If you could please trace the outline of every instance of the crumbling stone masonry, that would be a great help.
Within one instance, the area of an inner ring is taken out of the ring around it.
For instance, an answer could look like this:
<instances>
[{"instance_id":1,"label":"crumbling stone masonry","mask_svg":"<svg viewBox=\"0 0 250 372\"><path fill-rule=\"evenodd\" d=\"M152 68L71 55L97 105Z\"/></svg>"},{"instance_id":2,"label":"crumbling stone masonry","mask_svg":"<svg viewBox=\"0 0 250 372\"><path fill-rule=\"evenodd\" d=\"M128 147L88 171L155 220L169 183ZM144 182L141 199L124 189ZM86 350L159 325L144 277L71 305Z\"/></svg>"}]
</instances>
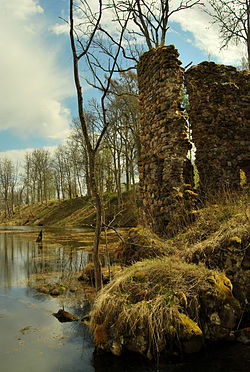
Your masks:
<instances>
[{"instance_id":1,"label":"crumbling stone masonry","mask_svg":"<svg viewBox=\"0 0 250 372\"><path fill-rule=\"evenodd\" d=\"M141 58L137 70L138 72L140 108L141 115L140 119L141 129L141 153L139 161L140 196L144 222L152 224L154 231L164 233L164 229L168 224L172 216L176 209L176 203L178 203L176 196L183 185L183 167L190 145L187 139L186 130L186 122L183 114L180 109L179 104L180 95L184 78L184 69L180 67L181 62L178 59L179 54L173 45L147 51Z\"/></svg>"},{"instance_id":2,"label":"crumbling stone masonry","mask_svg":"<svg viewBox=\"0 0 250 372\"><path fill-rule=\"evenodd\" d=\"M196 66L192 66L185 74L185 84L189 97L190 104L189 115L192 131L192 135L196 148L196 158L195 162L199 173L201 190L207 195L214 194L214 191L226 189L235 190L240 189L240 168L245 172L248 184L250 180L250 75L249 71L238 71L233 66L218 65L212 62L203 62Z\"/></svg>"}]
</instances>

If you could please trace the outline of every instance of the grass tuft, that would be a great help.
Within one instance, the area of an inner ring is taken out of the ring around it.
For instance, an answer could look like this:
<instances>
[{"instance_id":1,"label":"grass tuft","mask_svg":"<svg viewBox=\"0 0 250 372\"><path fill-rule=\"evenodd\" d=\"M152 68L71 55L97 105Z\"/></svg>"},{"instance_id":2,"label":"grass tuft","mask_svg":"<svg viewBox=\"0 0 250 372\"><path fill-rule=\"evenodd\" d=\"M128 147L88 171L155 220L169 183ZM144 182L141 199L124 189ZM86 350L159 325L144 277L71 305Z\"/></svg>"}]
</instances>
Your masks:
<instances>
[{"instance_id":1,"label":"grass tuft","mask_svg":"<svg viewBox=\"0 0 250 372\"><path fill-rule=\"evenodd\" d=\"M200 328L202 321L200 317L200 297L202 293L208 292L219 304L225 301L238 309L238 302L233 298L231 290L228 284L229 280L222 274L212 272L202 265L187 264L175 256L155 259L149 259L129 267L121 273L99 293L91 313L91 321L90 326L94 334L100 325L105 324L109 339L98 346L112 351L112 343L124 345L129 349L151 356L159 353L166 348L180 348L192 337L200 340L193 348L201 344L202 332ZM189 342L187 348L191 346Z\"/></svg>"}]
</instances>

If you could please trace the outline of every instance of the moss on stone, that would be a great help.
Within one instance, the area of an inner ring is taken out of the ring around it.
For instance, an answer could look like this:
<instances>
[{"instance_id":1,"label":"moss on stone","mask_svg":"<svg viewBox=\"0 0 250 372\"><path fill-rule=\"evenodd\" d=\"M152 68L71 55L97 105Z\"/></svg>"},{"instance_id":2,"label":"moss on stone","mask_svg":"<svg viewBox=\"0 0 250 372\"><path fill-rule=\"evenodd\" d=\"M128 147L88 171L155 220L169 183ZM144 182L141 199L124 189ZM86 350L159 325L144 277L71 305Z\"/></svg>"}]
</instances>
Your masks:
<instances>
[{"instance_id":1,"label":"moss on stone","mask_svg":"<svg viewBox=\"0 0 250 372\"><path fill-rule=\"evenodd\" d=\"M229 242L237 246L241 245L241 241L242 242L240 237L236 236L231 237L229 238Z\"/></svg>"}]
</instances>

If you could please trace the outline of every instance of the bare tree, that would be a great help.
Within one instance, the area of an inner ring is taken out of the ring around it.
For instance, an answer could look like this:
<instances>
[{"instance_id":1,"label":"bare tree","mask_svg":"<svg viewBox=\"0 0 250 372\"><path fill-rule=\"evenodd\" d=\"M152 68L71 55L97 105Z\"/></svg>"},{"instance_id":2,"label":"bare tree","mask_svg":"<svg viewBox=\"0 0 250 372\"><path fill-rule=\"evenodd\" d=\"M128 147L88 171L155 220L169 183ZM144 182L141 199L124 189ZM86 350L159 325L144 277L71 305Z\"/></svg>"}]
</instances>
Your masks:
<instances>
[{"instance_id":1,"label":"bare tree","mask_svg":"<svg viewBox=\"0 0 250 372\"><path fill-rule=\"evenodd\" d=\"M54 181L55 189L56 189L57 199L60 200L62 196L63 199L64 197L63 178L63 171L61 155L61 151L59 146L58 146L53 157L51 162L52 172L53 177Z\"/></svg>"},{"instance_id":2,"label":"bare tree","mask_svg":"<svg viewBox=\"0 0 250 372\"><path fill-rule=\"evenodd\" d=\"M241 41L246 45L248 62L248 69L250 69L250 0L209 0L209 7L206 11L213 19L213 23L219 26L220 35L222 42L221 48L227 47L230 42L233 41L237 43Z\"/></svg>"},{"instance_id":3,"label":"bare tree","mask_svg":"<svg viewBox=\"0 0 250 372\"><path fill-rule=\"evenodd\" d=\"M2 158L4 159L0 159L0 194L4 203L5 217L10 216L13 212L14 204L13 206L14 200L13 201L14 194L14 189L16 185L17 179L17 167L15 170L15 167L12 161L6 158Z\"/></svg>"},{"instance_id":4,"label":"bare tree","mask_svg":"<svg viewBox=\"0 0 250 372\"><path fill-rule=\"evenodd\" d=\"M24 187L25 191L25 203L28 204L31 202L31 196L32 192L31 183L31 177L32 159L31 154L27 153L25 155L24 164L23 169L24 167L24 172L22 176L23 180Z\"/></svg>"},{"instance_id":5,"label":"bare tree","mask_svg":"<svg viewBox=\"0 0 250 372\"><path fill-rule=\"evenodd\" d=\"M50 180L50 155L48 151L49 150L41 149L34 149L31 155L32 166L31 168L32 174L32 179L34 187L34 194L36 194L37 202L41 202L45 201L47 205L48 195L47 197L48 188Z\"/></svg>"},{"instance_id":6,"label":"bare tree","mask_svg":"<svg viewBox=\"0 0 250 372\"><path fill-rule=\"evenodd\" d=\"M200 0L188 0L184 1L168 0L110 0L109 4L115 9L117 21L121 19L121 15L125 13L130 13L130 18L133 22L135 27L131 26L128 30L130 36L138 38L142 37L146 42L148 49L156 48L165 45L167 32L170 28L169 23L169 19L177 12L191 8L198 5L204 5Z\"/></svg>"},{"instance_id":7,"label":"bare tree","mask_svg":"<svg viewBox=\"0 0 250 372\"><path fill-rule=\"evenodd\" d=\"M88 153L86 144L79 119L75 118L72 121L72 132L70 138L76 145L80 154L81 154L79 161L79 165L84 174L85 182L85 186L88 196L92 196L89 173L90 174L89 168L89 164ZM97 141L99 136L99 134L102 129L102 115L101 110L98 106L94 99L88 102L88 106L84 113L85 115L85 120L88 128L88 132L92 146L95 147ZM99 146L98 152L100 152L100 148Z\"/></svg>"},{"instance_id":8,"label":"bare tree","mask_svg":"<svg viewBox=\"0 0 250 372\"><path fill-rule=\"evenodd\" d=\"M126 190L128 191L132 182L133 186L135 183L135 171L140 149L139 113L138 91L136 74L130 71L120 74L118 79L112 81L112 85L111 94L109 95L108 114L109 120L112 124L108 130L107 135L105 140L111 152L113 159L114 177L115 175L116 188L118 195L118 206L122 201L121 178L125 172Z\"/></svg>"},{"instance_id":9,"label":"bare tree","mask_svg":"<svg viewBox=\"0 0 250 372\"><path fill-rule=\"evenodd\" d=\"M25 191L25 200L26 204L45 201L46 205L49 198L55 194L55 189L52 172L50 154L48 150L42 149L36 149L29 153L25 153L24 167L24 171L22 175L23 187Z\"/></svg>"},{"instance_id":10,"label":"bare tree","mask_svg":"<svg viewBox=\"0 0 250 372\"><path fill-rule=\"evenodd\" d=\"M128 71L130 72L120 74L120 79L115 81L113 84L113 88L112 92L114 95L111 100L111 105L119 108L120 114L120 125L119 132L124 144L123 152L125 159L126 187L129 191L130 179L131 178L134 185L134 173L135 165L139 157L140 149L140 135L139 112L138 88L137 77L135 73Z\"/></svg>"},{"instance_id":11,"label":"bare tree","mask_svg":"<svg viewBox=\"0 0 250 372\"><path fill-rule=\"evenodd\" d=\"M107 61L109 73L103 83L103 76L98 76L97 70L93 62L98 59L93 53L92 46L97 46L100 38L100 29L104 8L102 0L98 0L98 10L97 12L92 9L88 1L83 0L76 2L70 0L70 37L72 54L73 58L74 76L75 85L77 93L78 109L79 118L87 149L89 164L90 182L92 193L95 198L96 204L96 221L95 236L93 246L93 259L95 270L95 285L97 290L101 289L102 285L101 265L99 257L99 247L102 223L102 205L97 183L96 166L96 159L99 148L103 138L107 130L109 123L107 119L105 102L109 91L112 77L114 73L121 50L123 35L126 28L130 13L120 23L120 28L119 37L116 45L116 49L112 51L112 58ZM87 123L84 112L83 98L81 78L79 70L79 65L81 61L85 61L93 75L94 79L94 85L98 88L101 93L101 98L100 103L102 111L102 121L103 125L99 133L98 139L94 145L91 141ZM75 25L74 11L77 11L77 15L81 14L82 20L79 25Z\"/></svg>"}]
</instances>

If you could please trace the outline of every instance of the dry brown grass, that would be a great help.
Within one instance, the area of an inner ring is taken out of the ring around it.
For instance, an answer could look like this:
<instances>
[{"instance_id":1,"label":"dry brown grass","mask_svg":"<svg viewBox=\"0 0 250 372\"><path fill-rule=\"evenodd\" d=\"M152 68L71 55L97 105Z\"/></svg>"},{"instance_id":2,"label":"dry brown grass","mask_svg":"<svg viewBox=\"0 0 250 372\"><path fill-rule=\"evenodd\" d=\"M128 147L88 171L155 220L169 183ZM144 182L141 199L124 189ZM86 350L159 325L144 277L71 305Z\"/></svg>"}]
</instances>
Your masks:
<instances>
[{"instance_id":1,"label":"dry brown grass","mask_svg":"<svg viewBox=\"0 0 250 372\"><path fill-rule=\"evenodd\" d=\"M150 230L141 226L137 226L136 228L132 228L127 231L123 236L123 242L118 243L115 249L115 255L122 265L130 265L138 261L145 259L163 256L164 255L174 253L164 240L155 234Z\"/></svg>"},{"instance_id":2,"label":"dry brown grass","mask_svg":"<svg viewBox=\"0 0 250 372\"><path fill-rule=\"evenodd\" d=\"M211 202L207 202L205 206L196 212L196 219L184 232L180 233L169 240L169 243L173 245L177 249L185 254L188 250L193 249L194 245L201 244L207 240L209 240L211 245L215 245L222 236L230 236L239 234L249 229L250 223L250 198L248 193L225 193L217 196L216 203Z\"/></svg>"},{"instance_id":3,"label":"dry brown grass","mask_svg":"<svg viewBox=\"0 0 250 372\"><path fill-rule=\"evenodd\" d=\"M203 314L206 313L206 308L201 315L201 297L206 291L216 298L219 304L226 300L239 312L239 303L232 295L232 285L223 272L213 271L206 267L208 260L197 259L196 264L189 264L197 252L213 256L213 252L218 248L223 250L228 243L236 250L242 245L243 237L249 227L249 195L241 193L231 194L226 193L220 196L215 203L210 201L202 208L196 211L196 220L182 232L167 240L160 239L149 231L141 229L140 234L145 236L141 238L140 245L146 250L148 246L167 254L161 258L148 259L128 267L103 289L96 299L91 315L91 327L93 332L97 326L102 326L108 336L108 340L119 340L115 345L116 350L107 340L105 345L99 342L99 346L119 354L121 345L125 344L133 349L148 355L156 354L167 347L176 347L190 332L199 335ZM137 232L132 229L132 235L137 236ZM212 268L219 268L219 265L214 264ZM125 240L129 240L130 230ZM135 343L140 340L140 347Z\"/></svg>"},{"instance_id":4,"label":"dry brown grass","mask_svg":"<svg viewBox=\"0 0 250 372\"><path fill-rule=\"evenodd\" d=\"M90 325L94 332L97 326L104 326L110 340L123 338L123 342L128 344L135 343L140 335L142 340L147 340L143 351L149 356L154 353L158 353L164 349L166 344L175 346L192 332L197 335L203 334L195 322L199 322L199 298L200 293L211 287L211 278L215 277L213 273L202 265L194 265L183 262L176 256L140 261L116 276L114 280L101 291L96 300L91 315L91 321ZM214 294L221 296L220 289L214 287ZM221 274L216 274L221 281L228 280ZM231 288L227 294L231 297Z\"/></svg>"}]
</instances>

